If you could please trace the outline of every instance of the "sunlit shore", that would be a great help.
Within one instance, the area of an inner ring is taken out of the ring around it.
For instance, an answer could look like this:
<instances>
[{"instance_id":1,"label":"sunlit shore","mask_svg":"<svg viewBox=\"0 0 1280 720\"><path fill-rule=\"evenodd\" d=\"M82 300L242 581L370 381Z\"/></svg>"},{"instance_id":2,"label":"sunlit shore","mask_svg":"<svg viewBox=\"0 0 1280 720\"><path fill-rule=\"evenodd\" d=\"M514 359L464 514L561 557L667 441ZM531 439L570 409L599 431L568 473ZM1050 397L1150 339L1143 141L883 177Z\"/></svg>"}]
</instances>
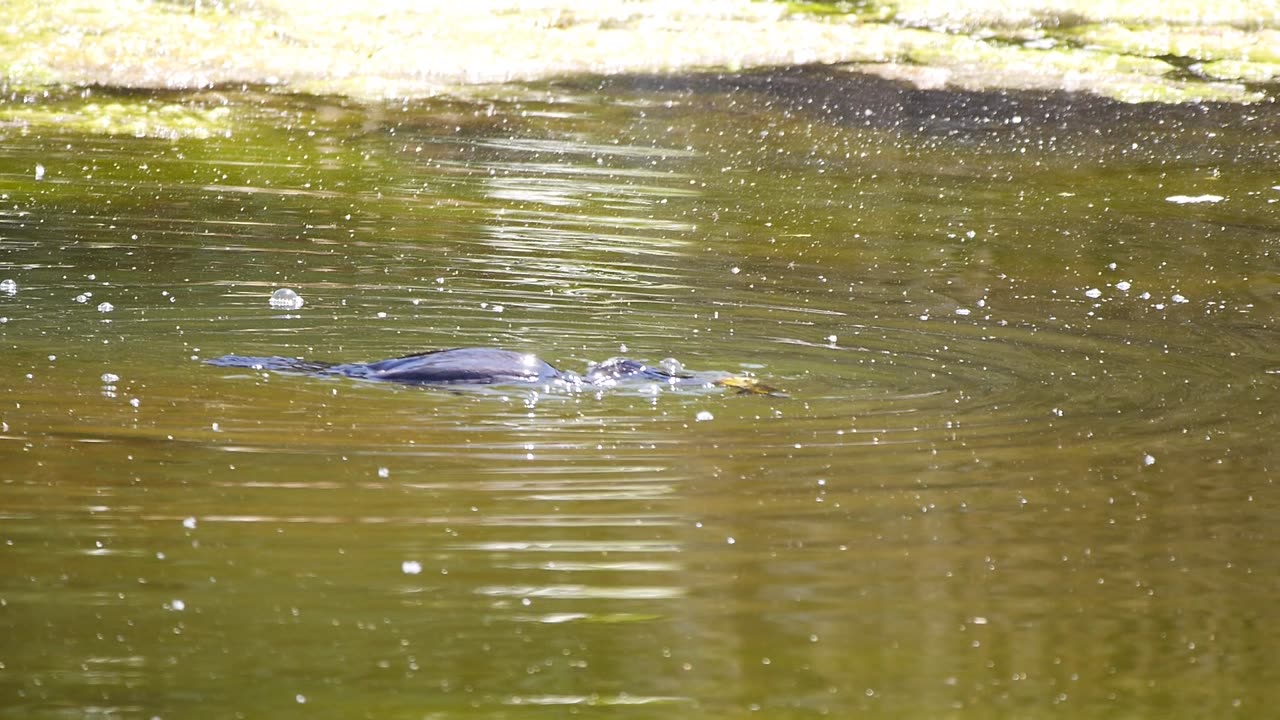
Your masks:
<instances>
[{"instance_id":1,"label":"sunlit shore","mask_svg":"<svg viewBox=\"0 0 1280 720\"><path fill-rule=\"evenodd\" d=\"M627 2L623 0L495 1L466 3L389 0L294 2L283 0L152 2L144 0L78 0L54 3L13 0L0 41L0 66L9 89L94 86L179 90L248 85L365 99L420 97L454 92L469 86L584 74L665 73L819 63L837 64L925 87L963 90L1024 89L1085 91L1129 102L1267 102L1280 75L1280 10L1273 4L1137 0L1104 4L1045 0L1029 3L982 2L790 3L717 0Z\"/></svg>"}]
</instances>

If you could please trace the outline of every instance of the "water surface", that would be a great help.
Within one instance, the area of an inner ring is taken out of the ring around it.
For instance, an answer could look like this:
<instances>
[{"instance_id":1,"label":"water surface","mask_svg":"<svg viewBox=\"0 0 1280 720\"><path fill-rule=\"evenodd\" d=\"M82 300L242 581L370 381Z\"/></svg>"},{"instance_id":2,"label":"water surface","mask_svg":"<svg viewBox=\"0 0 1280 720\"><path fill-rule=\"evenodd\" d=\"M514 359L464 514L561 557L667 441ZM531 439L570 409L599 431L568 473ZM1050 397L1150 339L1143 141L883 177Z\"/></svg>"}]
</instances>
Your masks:
<instances>
[{"instance_id":1,"label":"water surface","mask_svg":"<svg viewBox=\"0 0 1280 720\"><path fill-rule=\"evenodd\" d=\"M239 124L227 138L165 140L15 128L0 129L0 291L0 548L1 701L7 717L852 717L1255 717L1276 702L1276 498L1280 200L1276 114L1238 106L1126 106L1069 95L961 95L910 91L836 72L809 69L713 78L634 78L495 88L491 99L370 106L249 92L196 97L230 104ZM228 353L348 362L472 344L529 351L568 371L617 354L760 376L790 398L653 388L567 394L520 387L458 392L211 367L200 361ZM267 303L276 288L294 287L307 303L294 311Z\"/></svg>"}]
</instances>

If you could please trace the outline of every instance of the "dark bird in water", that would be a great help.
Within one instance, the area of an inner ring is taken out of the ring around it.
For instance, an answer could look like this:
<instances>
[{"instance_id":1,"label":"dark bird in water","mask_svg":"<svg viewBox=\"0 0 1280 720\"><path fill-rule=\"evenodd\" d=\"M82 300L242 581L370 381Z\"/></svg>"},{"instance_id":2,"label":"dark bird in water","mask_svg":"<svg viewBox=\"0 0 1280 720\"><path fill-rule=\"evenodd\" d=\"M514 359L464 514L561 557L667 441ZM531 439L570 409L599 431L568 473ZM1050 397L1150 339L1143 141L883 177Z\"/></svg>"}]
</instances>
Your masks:
<instances>
[{"instance_id":1,"label":"dark bird in water","mask_svg":"<svg viewBox=\"0 0 1280 720\"><path fill-rule=\"evenodd\" d=\"M558 386L570 389L589 387L611 387L623 383L656 382L676 386L718 386L732 388L744 393L781 396L781 392L752 378L720 372L687 372L673 361L654 367L633 359L617 357L593 365L582 375L558 369L533 355L494 348L455 348L427 352L369 363L324 363L277 356L255 357L228 355L206 361L211 365L290 373L349 377L358 379L420 385L456 386L475 385L535 385Z\"/></svg>"}]
</instances>

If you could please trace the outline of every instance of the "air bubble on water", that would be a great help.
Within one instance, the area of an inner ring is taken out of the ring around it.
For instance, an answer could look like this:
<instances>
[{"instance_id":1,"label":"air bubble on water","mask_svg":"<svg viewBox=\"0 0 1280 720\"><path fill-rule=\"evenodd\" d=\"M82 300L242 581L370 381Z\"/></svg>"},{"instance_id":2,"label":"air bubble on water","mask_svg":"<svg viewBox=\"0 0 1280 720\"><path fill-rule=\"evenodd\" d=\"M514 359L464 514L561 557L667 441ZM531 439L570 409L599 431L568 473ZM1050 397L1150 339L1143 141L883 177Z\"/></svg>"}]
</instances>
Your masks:
<instances>
[{"instance_id":1,"label":"air bubble on water","mask_svg":"<svg viewBox=\"0 0 1280 720\"><path fill-rule=\"evenodd\" d=\"M390 474L389 468L385 467L379 467L377 471L378 478L389 478Z\"/></svg>"},{"instance_id":2,"label":"air bubble on water","mask_svg":"<svg viewBox=\"0 0 1280 720\"><path fill-rule=\"evenodd\" d=\"M673 375L677 375L683 372L684 370L682 363L676 359L671 357L663 358L659 363L659 367L665 371Z\"/></svg>"},{"instance_id":3,"label":"air bubble on water","mask_svg":"<svg viewBox=\"0 0 1280 720\"><path fill-rule=\"evenodd\" d=\"M697 413L695 417L696 422L700 422L709 421L714 419L714 415L710 411L702 410Z\"/></svg>"},{"instance_id":4,"label":"air bubble on water","mask_svg":"<svg viewBox=\"0 0 1280 720\"><path fill-rule=\"evenodd\" d=\"M106 372L101 375L100 378L101 381L106 384L113 384L119 381L120 377L114 373Z\"/></svg>"},{"instance_id":5,"label":"air bubble on water","mask_svg":"<svg viewBox=\"0 0 1280 720\"><path fill-rule=\"evenodd\" d=\"M1171 298L1172 302L1179 304L1188 303L1189 301L1188 299L1180 294L1174 294Z\"/></svg>"},{"instance_id":6,"label":"air bubble on water","mask_svg":"<svg viewBox=\"0 0 1280 720\"><path fill-rule=\"evenodd\" d=\"M18 290L18 284L12 279L6 278L0 282L0 292L10 295L16 294Z\"/></svg>"},{"instance_id":7,"label":"air bubble on water","mask_svg":"<svg viewBox=\"0 0 1280 720\"><path fill-rule=\"evenodd\" d=\"M88 302L88 300L92 297L92 293L84 293L77 295L74 299L75 302L83 304Z\"/></svg>"},{"instance_id":8,"label":"air bubble on water","mask_svg":"<svg viewBox=\"0 0 1280 720\"><path fill-rule=\"evenodd\" d=\"M53 354L49 354L51 355L48 355L48 359L51 363L57 360L57 356Z\"/></svg>"},{"instance_id":9,"label":"air bubble on water","mask_svg":"<svg viewBox=\"0 0 1280 720\"><path fill-rule=\"evenodd\" d=\"M46 169L41 163L36 163L34 170L34 176L36 181L42 181L44 178L46 173Z\"/></svg>"},{"instance_id":10,"label":"air bubble on water","mask_svg":"<svg viewBox=\"0 0 1280 720\"><path fill-rule=\"evenodd\" d=\"M185 528L194 530L197 526L197 519L192 516L183 519L182 523Z\"/></svg>"},{"instance_id":11,"label":"air bubble on water","mask_svg":"<svg viewBox=\"0 0 1280 720\"><path fill-rule=\"evenodd\" d=\"M1085 291L1085 295L1091 299L1095 299L1101 297L1102 293L1101 289L1095 288L1091 288Z\"/></svg>"},{"instance_id":12,"label":"air bubble on water","mask_svg":"<svg viewBox=\"0 0 1280 720\"><path fill-rule=\"evenodd\" d=\"M140 400L137 398L133 398L129 400L129 404L135 408L140 407Z\"/></svg>"},{"instance_id":13,"label":"air bubble on water","mask_svg":"<svg viewBox=\"0 0 1280 720\"><path fill-rule=\"evenodd\" d=\"M98 312L104 313L108 313L114 311L114 307L111 303L107 302L101 302L96 308Z\"/></svg>"},{"instance_id":14,"label":"air bubble on water","mask_svg":"<svg viewBox=\"0 0 1280 720\"><path fill-rule=\"evenodd\" d=\"M420 562L412 560L405 560L401 565L402 573L409 575L416 575L422 573L422 566Z\"/></svg>"},{"instance_id":15,"label":"air bubble on water","mask_svg":"<svg viewBox=\"0 0 1280 720\"><path fill-rule=\"evenodd\" d=\"M269 304L274 308L296 310L302 308L305 304L305 300L293 290L288 288L281 288L274 291L270 297Z\"/></svg>"},{"instance_id":16,"label":"air bubble on water","mask_svg":"<svg viewBox=\"0 0 1280 720\"><path fill-rule=\"evenodd\" d=\"M185 602L180 599L173 599L167 604L166 608L173 611L180 612L185 610Z\"/></svg>"},{"instance_id":17,"label":"air bubble on water","mask_svg":"<svg viewBox=\"0 0 1280 720\"><path fill-rule=\"evenodd\" d=\"M826 340L830 343L835 344L838 340L838 336L834 334L826 336Z\"/></svg>"},{"instance_id":18,"label":"air bubble on water","mask_svg":"<svg viewBox=\"0 0 1280 720\"><path fill-rule=\"evenodd\" d=\"M955 314L961 316L967 316L971 314L970 310L966 308L955 308Z\"/></svg>"},{"instance_id":19,"label":"air bubble on water","mask_svg":"<svg viewBox=\"0 0 1280 720\"><path fill-rule=\"evenodd\" d=\"M1143 458L1142 458L1144 466L1149 466L1155 464L1156 460L1152 455L1148 454L1144 454Z\"/></svg>"},{"instance_id":20,"label":"air bubble on water","mask_svg":"<svg viewBox=\"0 0 1280 720\"><path fill-rule=\"evenodd\" d=\"M1115 287L1120 291L1127 292L1131 287L1131 283L1128 281L1122 281L1115 283Z\"/></svg>"}]
</instances>

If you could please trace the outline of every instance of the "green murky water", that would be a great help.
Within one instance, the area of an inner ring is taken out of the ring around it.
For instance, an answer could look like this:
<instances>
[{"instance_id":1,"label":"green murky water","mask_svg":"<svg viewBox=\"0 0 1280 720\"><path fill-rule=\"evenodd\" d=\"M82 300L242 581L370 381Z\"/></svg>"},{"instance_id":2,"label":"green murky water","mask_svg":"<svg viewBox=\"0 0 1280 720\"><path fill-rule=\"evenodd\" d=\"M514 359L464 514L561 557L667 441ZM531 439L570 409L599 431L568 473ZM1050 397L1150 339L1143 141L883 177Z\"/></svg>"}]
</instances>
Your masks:
<instances>
[{"instance_id":1,"label":"green murky water","mask_svg":"<svg viewBox=\"0 0 1280 720\"><path fill-rule=\"evenodd\" d=\"M1243 107L1131 107L1073 96L903 94L881 82L815 70L687 80L635 79L496 89L491 99L369 108L323 99L233 94L230 136L173 140L0 128L0 280L0 447L0 704L9 718L355 718L1258 717L1280 700L1276 469L1280 294L1280 124L1273 113ZM459 345L503 345L573 370L617 354L756 375L791 392L790 399L640 388L609 393L453 392L209 367L199 360L231 352L353 362ZM298 311L272 309L266 300L277 287L295 287L308 303Z\"/></svg>"}]
</instances>

